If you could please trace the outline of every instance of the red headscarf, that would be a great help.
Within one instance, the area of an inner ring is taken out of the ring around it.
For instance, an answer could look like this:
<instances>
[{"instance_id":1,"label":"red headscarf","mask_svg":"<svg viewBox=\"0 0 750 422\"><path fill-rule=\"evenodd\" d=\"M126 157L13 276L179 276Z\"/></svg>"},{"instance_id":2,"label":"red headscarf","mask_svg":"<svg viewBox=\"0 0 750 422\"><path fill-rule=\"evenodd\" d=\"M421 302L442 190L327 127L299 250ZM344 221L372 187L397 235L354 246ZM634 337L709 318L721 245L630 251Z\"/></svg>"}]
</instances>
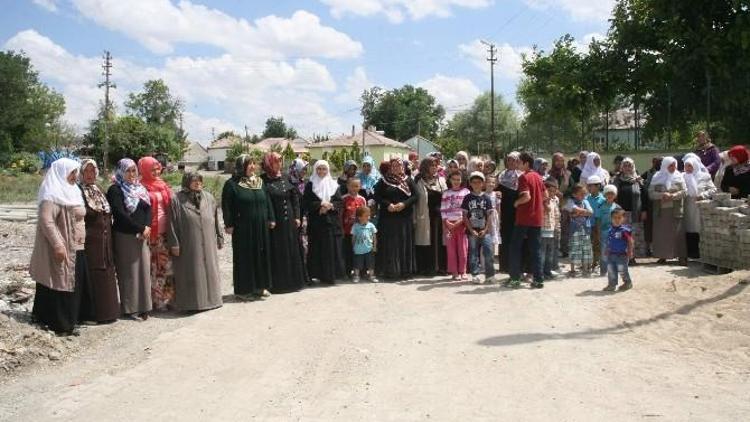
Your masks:
<instances>
[{"instance_id":1,"label":"red headscarf","mask_svg":"<svg viewBox=\"0 0 750 422\"><path fill-rule=\"evenodd\" d=\"M172 193L170 186L159 177L155 177L151 174L153 169L162 167L160 163L153 157L148 156L141 158L138 162L138 167L141 178L141 184L145 187L148 192L152 208L151 239L154 240L158 239L159 233L159 228L158 217L160 204L157 197L157 193L161 194L164 209L168 210L170 206Z\"/></svg>"},{"instance_id":2,"label":"red headscarf","mask_svg":"<svg viewBox=\"0 0 750 422\"><path fill-rule=\"evenodd\" d=\"M264 171L268 176L273 178L277 178L281 176L281 165L282 159L281 155L275 152L268 152L264 157L262 165ZM279 164L278 170L274 174L272 168L273 164Z\"/></svg>"},{"instance_id":3,"label":"red headscarf","mask_svg":"<svg viewBox=\"0 0 750 422\"><path fill-rule=\"evenodd\" d=\"M747 162L749 157L747 149L744 146L738 145L731 148L728 152L729 156L736 159L738 164L743 164Z\"/></svg>"}]
</instances>

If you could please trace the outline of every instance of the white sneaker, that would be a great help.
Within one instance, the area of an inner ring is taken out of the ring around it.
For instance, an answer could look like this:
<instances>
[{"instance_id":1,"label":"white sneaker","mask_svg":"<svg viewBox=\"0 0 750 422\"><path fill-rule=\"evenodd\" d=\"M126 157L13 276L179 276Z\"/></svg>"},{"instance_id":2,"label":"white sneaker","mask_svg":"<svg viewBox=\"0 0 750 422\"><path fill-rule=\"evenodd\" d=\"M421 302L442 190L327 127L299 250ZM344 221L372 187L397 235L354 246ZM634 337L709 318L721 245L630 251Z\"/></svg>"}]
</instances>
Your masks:
<instances>
[{"instance_id":1,"label":"white sneaker","mask_svg":"<svg viewBox=\"0 0 750 422\"><path fill-rule=\"evenodd\" d=\"M495 283L499 283L501 282L501 278L500 274L494 274L496 275L492 277L491 282Z\"/></svg>"},{"instance_id":2,"label":"white sneaker","mask_svg":"<svg viewBox=\"0 0 750 422\"><path fill-rule=\"evenodd\" d=\"M474 275L473 277L472 275L471 282L474 284L482 284L480 277L478 275Z\"/></svg>"},{"instance_id":3,"label":"white sneaker","mask_svg":"<svg viewBox=\"0 0 750 422\"><path fill-rule=\"evenodd\" d=\"M352 278L352 282L355 283L359 283L360 279L359 275L357 275L355 274Z\"/></svg>"}]
</instances>

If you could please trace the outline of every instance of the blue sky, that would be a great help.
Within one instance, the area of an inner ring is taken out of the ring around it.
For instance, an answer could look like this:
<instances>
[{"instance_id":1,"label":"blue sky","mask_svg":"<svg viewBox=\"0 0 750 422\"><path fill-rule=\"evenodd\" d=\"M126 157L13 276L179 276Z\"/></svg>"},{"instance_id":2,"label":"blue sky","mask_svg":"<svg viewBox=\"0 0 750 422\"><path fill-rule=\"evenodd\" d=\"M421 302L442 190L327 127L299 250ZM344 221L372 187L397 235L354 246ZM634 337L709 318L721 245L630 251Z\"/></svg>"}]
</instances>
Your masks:
<instances>
[{"instance_id":1,"label":"blue sky","mask_svg":"<svg viewBox=\"0 0 750 422\"><path fill-rule=\"evenodd\" d=\"M520 56L535 45L546 49L563 34L570 33L584 46L588 39L606 33L612 0L314 0L303 1L173 0L3 0L4 12L0 17L0 42L4 49L25 50L44 81L66 96L66 119L83 131L104 95L97 85L101 80L101 54L106 48L114 57L113 79L118 86L114 97L120 111L126 94L139 88L148 79L163 78L186 103L185 124L191 139L205 144L210 141L212 127L218 132L226 130L261 132L266 117L280 114L304 136L320 133L338 135L361 123L358 98L363 89L376 85L389 89L407 84L425 87L452 113L465 109L478 94L489 89L489 70L480 38L496 43L501 56L496 71L496 90L513 102L520 69Z\"/></svg>"}]
</instances>

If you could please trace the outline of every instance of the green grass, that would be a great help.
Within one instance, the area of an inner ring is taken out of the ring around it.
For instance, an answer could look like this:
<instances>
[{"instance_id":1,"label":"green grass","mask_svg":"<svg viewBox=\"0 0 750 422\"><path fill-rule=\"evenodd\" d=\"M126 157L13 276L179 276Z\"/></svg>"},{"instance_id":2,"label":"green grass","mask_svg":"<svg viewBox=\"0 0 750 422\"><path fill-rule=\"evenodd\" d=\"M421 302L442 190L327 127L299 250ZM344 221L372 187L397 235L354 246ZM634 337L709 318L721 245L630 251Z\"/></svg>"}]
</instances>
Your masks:
<instances>
[{"instance_id":1,"label":"green grass","mask_svg":"<svg viewBox=\"0 0 750 422\"><path fill-rule=\"evenodd\" d=\"M20 174L16 176L8 175L0 175L0 203L21 203L36 202L38 190L43 177L37 174Z\"/></svg>"}]
</instances>

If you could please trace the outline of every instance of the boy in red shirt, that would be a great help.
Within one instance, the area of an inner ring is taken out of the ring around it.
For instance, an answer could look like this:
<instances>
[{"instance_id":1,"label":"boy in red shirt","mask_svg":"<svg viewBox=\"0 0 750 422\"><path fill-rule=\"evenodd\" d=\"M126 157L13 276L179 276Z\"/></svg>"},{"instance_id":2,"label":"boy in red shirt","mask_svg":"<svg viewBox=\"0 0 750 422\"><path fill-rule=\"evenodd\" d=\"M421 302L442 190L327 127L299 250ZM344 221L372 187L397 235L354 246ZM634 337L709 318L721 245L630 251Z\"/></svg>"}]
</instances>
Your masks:
<instances>
[{"instance_id":1,"label":"boy in red shirt","mask_svg":"<svg viewBox=\"0 0 750 422\"><path fill-rule=\"evenodd\" d=\"M361 187L361 180L355 177L347 179L347 193L342 196L343 207L342 214L342 224L344 232L342 249L345 261L346 275L351 278L353 271L353 261L354 255L352 237L352 227L356 221L356 209L366 206L367 203L365 198L359 194Z\"/></svg>"},{"instance_id":2,"label":"boy in red shirt","mask_svg":"<svg viewBox=\"0 0 750 422\"><path fill-rule=\"evenodd\" d=\"M543 225L544 213L544 203L546 191L541 175L531 170L535 159L532 154L525 152L520 154L520 168L524 173L518 178L518 189L519 195L514 204L516 211L516 219L510 246L510 279L507 284L509 287L516 288L520 287L521 277L521 258L524 240L527 240L531 251L531 261L534 281L530 284L532 288L544 288L543 271L541 257L541 229Z\"/></svg>"}]
</instances>

